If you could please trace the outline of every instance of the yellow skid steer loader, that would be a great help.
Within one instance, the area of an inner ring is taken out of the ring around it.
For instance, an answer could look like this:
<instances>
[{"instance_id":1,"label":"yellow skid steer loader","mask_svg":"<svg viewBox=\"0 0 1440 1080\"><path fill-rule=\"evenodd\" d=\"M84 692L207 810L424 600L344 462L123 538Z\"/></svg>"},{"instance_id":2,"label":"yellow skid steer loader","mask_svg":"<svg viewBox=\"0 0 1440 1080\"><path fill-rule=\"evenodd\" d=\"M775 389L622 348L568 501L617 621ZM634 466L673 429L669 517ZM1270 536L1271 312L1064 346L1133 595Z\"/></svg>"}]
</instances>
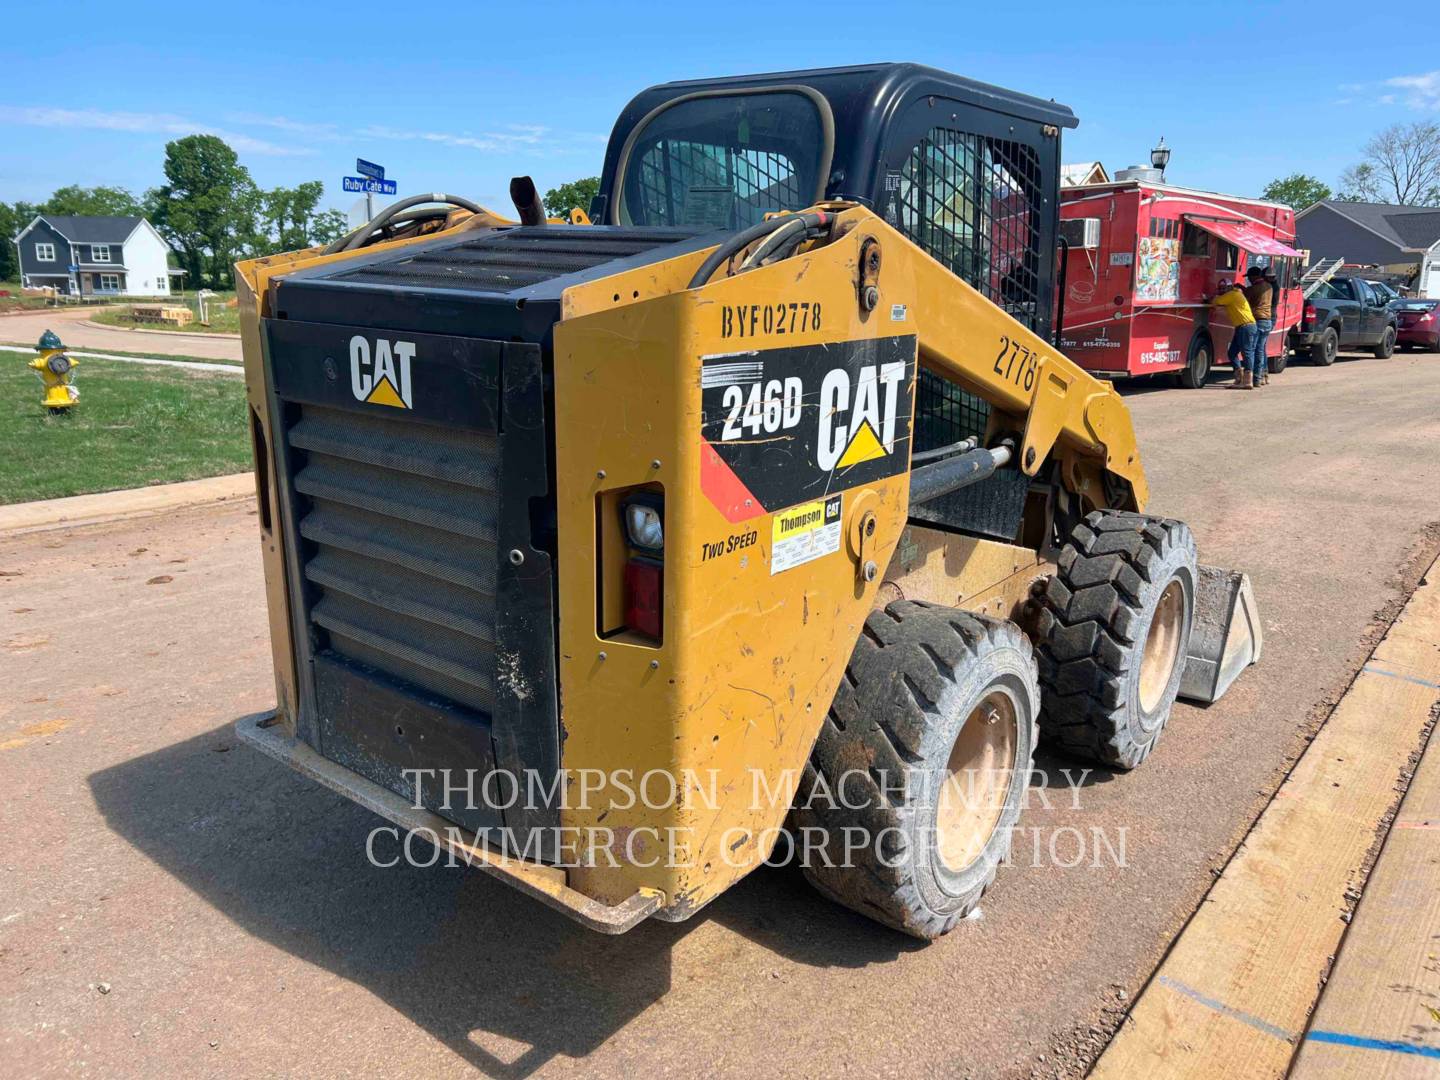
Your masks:
<instances>
[{"instance_id":1,"label":"yellow skid steer loader","mask_svg":"<svg viewBox=\"0 0 1440 1080\"><path fill-rule=\"evenodd\" d=\"M278 710L239 723L245 740L416 833L601 931L619 933L648 917L685 920L786 843L820 891L870 917L925 939L945 933L977 903L1007 851L1038 739L1122 771L1154 751L1178 694L1212 702L1260 652L1254 602L1243 576L1199 566L1189 528L1146 513L1146 477L1124 402L1053 347L1064 284L1055 280L1061 131L1076 122L1064 106L904 63L660 85L636 96L616 122L595 203L563 223L547 219L528 179L511 185L518 222L442 193L400 203L331 247L254 260L237 267Z\"/></svg>"}]
</instances>

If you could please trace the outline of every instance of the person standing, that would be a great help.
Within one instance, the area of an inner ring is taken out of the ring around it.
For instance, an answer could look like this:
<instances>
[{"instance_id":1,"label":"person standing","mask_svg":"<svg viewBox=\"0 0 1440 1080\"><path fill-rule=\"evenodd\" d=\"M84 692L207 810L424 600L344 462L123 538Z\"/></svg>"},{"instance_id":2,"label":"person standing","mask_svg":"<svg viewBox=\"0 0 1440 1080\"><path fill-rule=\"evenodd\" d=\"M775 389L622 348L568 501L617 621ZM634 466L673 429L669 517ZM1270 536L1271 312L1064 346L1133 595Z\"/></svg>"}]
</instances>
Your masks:
<instances>
[{"instance_id":1,"label":"person standing","mask_svg":"<svg viewBox=\"0 0 1440 1080\"><path fill-rule=\"evenodd\" d=\"M1248 285L1243 291L1255 321L1255 353L1252 365L1253 382L1256 387L1268 384L1268 366L1267 349L1269 337L1274 327L1276 291L1261 267L1252 265L1246 272Z\"/></svg>"},{"instance_id":2,"label":"person standing","mask_svg":"<svg viewBox=\"0 0 1440 1080\"><path fill-rule=\"evenodd\" d=\"M1234 368L1235 376L1229 388L1246 389L1252 388L1255 358L1255 320L1244 292L1236 288L1230 279L1221 279L1211 304L1225 313L1234 330L1226 356Z\"/></svg>"}]
</instances>

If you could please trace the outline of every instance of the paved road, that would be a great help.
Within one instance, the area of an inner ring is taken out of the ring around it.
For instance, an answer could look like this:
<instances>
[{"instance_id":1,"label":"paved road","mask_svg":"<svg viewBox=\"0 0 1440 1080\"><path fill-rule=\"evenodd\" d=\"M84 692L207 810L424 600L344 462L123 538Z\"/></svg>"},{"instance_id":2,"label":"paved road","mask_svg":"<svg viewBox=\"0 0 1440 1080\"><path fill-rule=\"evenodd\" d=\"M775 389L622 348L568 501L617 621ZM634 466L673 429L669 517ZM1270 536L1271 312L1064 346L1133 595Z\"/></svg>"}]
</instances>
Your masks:
<instances>
[{"instance_id":1,"label":"paved road","mask_svg":"<svg viewBox=\"0 0 1440 1080\"><path fill-rule=\"evenodd\" d=\"M375 818L234 743L231 721L272 701L253 516L236 505L0 543L0 866L0 1055L11 1075L176 1073L245 1076L276 1073L531 1076L591 1071L604 1076L676 1073L1077 1075L1163 952L1329 702L1360 664L1376 613L1395 607L1440 541L1440 355L1295 367L1258 392L1139 390L1130 395L1152 483L1153 509L1188 519L1207 559L1251 572L1267 628L1266 657L1218 707L1179 707L1159 753L1133 775L1090 774L1075 807L1064 789L1032 800L1018 866L1004 870L979 919L925 948L818 900L792 870L759 871L686 925L646 924L622 939L596 937L475 871L371 869L362 846ZM1043 853L1061 828L1125 832L1125 865L1062 867Z\"/></svg>"},{"instance_id":2,"label":"paved road","mask_svg":"<svg viewBox=\"0 0 1440 1080\"><path fill-rule=\"evenodd\" d=\"M33 345L47 328L55 330L66 346L77 349L116 350L160 356L185 356L219 360L238 361L242 358L239 339L215 335L160 331L151 332L114 327L84 324L95 314L95 309L62 309L45 310L36 314L0 316L0 342Z\"/></svg>"}]
</instances>

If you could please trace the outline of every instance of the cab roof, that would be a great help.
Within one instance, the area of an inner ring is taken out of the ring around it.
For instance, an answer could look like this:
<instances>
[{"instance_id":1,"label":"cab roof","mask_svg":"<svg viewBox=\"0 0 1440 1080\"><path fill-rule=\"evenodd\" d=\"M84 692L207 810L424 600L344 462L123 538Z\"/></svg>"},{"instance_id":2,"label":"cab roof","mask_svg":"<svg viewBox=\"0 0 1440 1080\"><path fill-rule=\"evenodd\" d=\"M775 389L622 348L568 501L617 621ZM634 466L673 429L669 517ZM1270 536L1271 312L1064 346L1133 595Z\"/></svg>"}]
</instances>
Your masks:
<instances>
[{"instance_id":1,"label":"cab roof","mask_svg":"<svg viewBox=\"0 0 1440 1080\"><path fill-rule=\"evenodd\" d=\"M914 101L930 98L954 104L957 111L974 110L1059 129L1076 127L1079 121L1068 106L914 63L882 63L867 65L799 70L671 82L653 86L637 94L623 109L613 129L607 149L600 191L607 198L613 193L623 148L634 130L659 110L695 95L758 88L803 87L825 99L835 122L833 167L844 176L843 187L827 191L827 197L873 195L876 163L891 126Z\"/></svg>"}]
</instances>

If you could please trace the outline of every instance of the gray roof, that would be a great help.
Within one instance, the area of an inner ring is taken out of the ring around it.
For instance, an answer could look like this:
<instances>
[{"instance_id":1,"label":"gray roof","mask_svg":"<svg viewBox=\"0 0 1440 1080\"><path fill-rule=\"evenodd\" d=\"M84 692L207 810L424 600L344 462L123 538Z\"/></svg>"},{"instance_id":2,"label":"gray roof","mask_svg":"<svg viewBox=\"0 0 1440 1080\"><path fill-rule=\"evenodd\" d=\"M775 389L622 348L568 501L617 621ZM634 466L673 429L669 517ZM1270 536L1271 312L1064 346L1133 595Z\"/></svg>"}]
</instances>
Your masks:
<instances>
[{"instance_id":1,"label":"gray roof","mask_svg":"<svg viewBox=\"0 0 1440 1080\"><path fill-rule=\"evenodd\" d=\"M143 219L137 216L81 216L41 214L42 218L73 243L87 244L92 243L123 243Z\"/></svg>"},{"instance_id":2,"label":"gray roof","mask_svg":"<svg viewBox=\"0 0 1440 1080\"><path fill-rule=\"evenodd\" d=\"M1324 200L1317 206L1325 206L1371 230L1401 250L1409 251L1424 250L1440 238L1440 209L1391 204L1348 202Z\"/></svg>"}]
</instances>

